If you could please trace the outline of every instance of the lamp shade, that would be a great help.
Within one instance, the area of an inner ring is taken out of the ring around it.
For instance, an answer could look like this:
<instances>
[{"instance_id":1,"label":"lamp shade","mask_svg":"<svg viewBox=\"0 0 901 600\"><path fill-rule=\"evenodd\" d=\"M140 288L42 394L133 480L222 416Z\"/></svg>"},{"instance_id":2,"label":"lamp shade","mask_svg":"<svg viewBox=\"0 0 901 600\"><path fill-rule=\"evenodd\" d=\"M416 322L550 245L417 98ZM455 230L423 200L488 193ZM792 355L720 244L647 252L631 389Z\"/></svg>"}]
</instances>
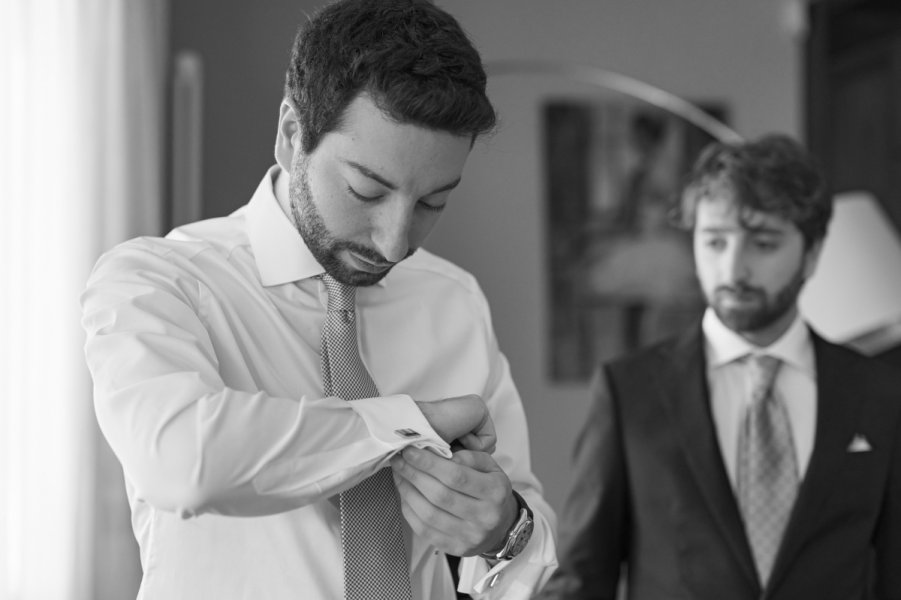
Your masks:
<instances>
[{"instance_id":1,"label":"lamp shade","mask_svg":"<svg viewBox=\"0 0 901 600\"><path fill-rule=\"evenodd\" d=\"M800 311L816 330L830 340L855 346L867 353L879 352L901 342L901 237L877 200L867 192L849 192L836 196L833 216L816 271L807 283L800 297Z\"/></svg>"}]
</instances>

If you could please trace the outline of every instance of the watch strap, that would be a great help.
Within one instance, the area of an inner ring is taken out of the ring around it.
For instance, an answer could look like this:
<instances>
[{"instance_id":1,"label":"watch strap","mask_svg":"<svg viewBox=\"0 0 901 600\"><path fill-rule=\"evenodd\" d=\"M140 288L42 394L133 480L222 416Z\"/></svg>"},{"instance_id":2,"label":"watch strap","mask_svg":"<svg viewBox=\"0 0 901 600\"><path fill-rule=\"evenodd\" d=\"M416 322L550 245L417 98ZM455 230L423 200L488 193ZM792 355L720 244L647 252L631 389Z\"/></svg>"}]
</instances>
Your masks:
<instances>
[{"instance_id":1,"label":"watch strap","mask_svg":"<svg viewBox=\"0 0 901 600\"><path fill-rule=\"evenodd\" d=\"M523 536L523 530L527 529L526 535L530 536L532 529L534 516L532 510L519 493L512 489L512 493L517 503L517 516L512 526L505 535L504 542L500 549L494 552L483 553L479 556L491 560L508 560L513 558L517 554L510 555L511 550L516 546L514 537Z\"/></svg>"}]
</instances>

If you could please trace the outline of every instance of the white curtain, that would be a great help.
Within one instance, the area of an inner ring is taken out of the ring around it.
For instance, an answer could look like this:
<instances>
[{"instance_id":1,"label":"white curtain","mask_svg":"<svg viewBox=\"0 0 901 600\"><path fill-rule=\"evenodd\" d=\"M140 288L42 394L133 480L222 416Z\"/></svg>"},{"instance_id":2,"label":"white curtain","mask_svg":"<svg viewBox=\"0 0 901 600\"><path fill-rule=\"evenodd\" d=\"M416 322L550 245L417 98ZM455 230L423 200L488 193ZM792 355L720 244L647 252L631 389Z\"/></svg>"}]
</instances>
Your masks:
<instances>
[{"instance_id":1,"label":"white curtain","mask_svg":"<svg viewBox=\"0 0 901 600\"><path fill-rule=\"evenodd\" d=\"M1 0L0 5L0 600L98 600L133 597L138 572L122 489L121 472L98 433L93 415L90 379L84 364L78 299L92 265L101 252L117 242L141 234L159 234L162 224L162 159L166 0Z\"/></svg>"}]
</instances>

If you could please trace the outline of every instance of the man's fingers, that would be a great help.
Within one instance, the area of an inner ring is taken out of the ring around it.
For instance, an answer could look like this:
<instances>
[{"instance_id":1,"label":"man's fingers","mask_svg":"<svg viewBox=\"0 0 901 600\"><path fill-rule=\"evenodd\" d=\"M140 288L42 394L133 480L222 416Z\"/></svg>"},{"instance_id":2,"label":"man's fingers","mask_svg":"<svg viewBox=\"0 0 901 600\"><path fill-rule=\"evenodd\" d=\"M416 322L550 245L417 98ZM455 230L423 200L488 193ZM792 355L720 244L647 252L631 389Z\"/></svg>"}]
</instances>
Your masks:
<instances>
[{"instance_id":1,"label":"man's fingers","mask_svg":"<svg viewBox=\"0 0 901 600\"><path fill-rule=\"evenodd\" d=\"M412 524L417 521L421 527L428 527L443 531L451 531L460 525L461 518L437 507L429 501L422 491L396 471L394 477L402 505L406 505L409 514L408 521Z\"/></svg>"},{"instance_id":2,"label":"man's fingers","mask_svg":"<svg viewBox=\"0 0 901 600\"><path fill-rule=\"evenodd\" d=\"M418 473L410 472L409 477L424 476L435 478L444 485L456 490L472 495L474 485L488 482L483 480L478 475L496 472L501 473L501 469L490 455L484 452L472 451L463 449L455 451L452 458L448 459L428 450L412 447L408 447L392 458L392 466L405 466L409 469Z\"/></svg>"},{"instance_id":3,"label":"man's fingers","mask_svg":"<svg viewBox=\"0 0 901 600\"><path fill-rule=\"evenodd\" d=\"M464 449L454 452L450 461L459 465L464 466L482 473L488 473L498 471L502 471L500 467L489 454L483 451L474 451Z\"/></svg>"},{"instance_id":4,"label":"man's fingers","mask_svg":"<svg viewBox=\"0 0 901 600\"><path fill-rule=\"evenodd\" d=\"M453 514L463 517L479 511L482 503L494 504L502 501L509 493L509 480L490 455L483 452L460 450L450 459L446 459L426 450L422 450L410 447L392 459L391 464L395 471L420 491L429 502Z\"/></svg>"},{"instance_id":5,"label":"man's fingers","mask_svg":"<svg viewBox=\"0 0 901 600\"><path fill-rule=\"evenodd\" d=\"M477 531L473 531L469 522L436 507L413 485L395 471L395 480L400 498L402 514L414 533L432 545L450 554L465 555L479 540Z\"/></svg>"},{"instance_id":6,"label":"man's fingers","mask_svg":"<svg viewBox=\"0 0 901 600\"><path fill-rule=\"evenodd\" d=\"M489 453L493 453L497 442L495 426L492 418L486 408L481 421L468 435L473 435L478 439L480 447L476 448L468 448L474 450L481 450Z\"/></svg>"},{"instance_id":7,"label":"man's fingers","mask_svg":"<svg viewBox=\"0 0 901 600\"><path fill-rule=\"evenodd\" d=\"M455 506L461 501L454 495L472 496L473 476L477 473L473 469L436 455L432 452L413 448L408 448L391 459L392 468L402 477L423 493L431 503L442 507L458 514L463 510Z\"/></svg>"},{"instance_id":8,"label":"man's fingers","mask_svg":"<svg viewBox=\"0 0 901 600\"><path fill-rule=\"evenodd\" d=\"M473 433L469 433L457 439L460 446L468 450L479 451L492 454L496 448L496 438L492 435L486 435L480 436Z\"/></svg>"},{"instance_id":9,"label":"man's fingers","mask_svg":"<svg viewBox=\"0 0 901 600\"><path fill-rule=\"evenodd\" d=\"M494 545L495 533L504 517L501 507L509 493L509 481L500 469L485 473L459 462L487 468L495 464L486 453L461 451L456 462L438 457L448 467L447 472L442 471L440 477L448 478L447 473L455 473L449 478L466 491L446 486L434 471L421 471L410 462L397 457L392 460L397 488L400 496L404 515L413 530L438 548L453 554L468 555ZM430 457L416 456L431 464Z\"/></svg>"}]
</instances>

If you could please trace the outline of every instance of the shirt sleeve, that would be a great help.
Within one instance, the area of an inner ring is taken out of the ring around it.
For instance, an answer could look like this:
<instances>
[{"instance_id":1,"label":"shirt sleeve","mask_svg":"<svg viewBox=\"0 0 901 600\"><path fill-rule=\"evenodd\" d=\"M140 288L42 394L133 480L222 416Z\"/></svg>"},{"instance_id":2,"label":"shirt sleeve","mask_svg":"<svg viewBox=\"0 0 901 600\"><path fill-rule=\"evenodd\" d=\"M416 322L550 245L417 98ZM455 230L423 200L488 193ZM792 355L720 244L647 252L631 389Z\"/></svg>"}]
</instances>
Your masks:
<instances>
[{"instance_id":1,"label":"shirt sleeve","mask_svg":"<svg viewBox=\"0 0 901 600\"><path fill-rule=\"evenodd\" d=\"M487 339L493 358L491 379L483 397L494 421L498 442L493 458L509 477L513 487L523 498L533 511L534 529L528 544L518 556L509 561L502 561L493 566L482 557L466 557L461 559L458 591L469 594L476 600L489 600L498 599L511 600L531 598L546 582L556 567L556 516L543 497L542 486L531 470L529 437L526 418L520 397L512 378L507 360L499 350L489 322L486 317Z\"/></svg>"},{"instance_id":2,"label":"shirt sleeve","mask_svg":"<svg viewBox=\"0 0 901 600\"><path fill-rule=\"evenodd\" d=\"M303 393L294 398L228 388L219 373L222 366L200 316L202 287L189 277L184 277L166 256L129 242L100 258L81 298L86 336L85 355L93 378L95 409L100 426L140 500L187 517L207 513L254 517L288 511L338 494L386 465L391 456L408 445L431 448L449 458L450 448L434 431L408 395L395 395L355 402Z\"/></svg>"},{"instance_id":3,"label":"shirt sleeve","mask_svg":"<svg viewBox=\"0 0 901 600\"><path fill-rule=\"evenodd\" d=\"M627 529L630 519L626 494L627 477L618 412L606 369L599 367L595 372L590 386L591 402L573 451L572 482L566 497L560 523L560 566L537 598L544 600L574 600L580 598L617 599L622 564L627 554Z\"/></svg>"}]
</instances>

